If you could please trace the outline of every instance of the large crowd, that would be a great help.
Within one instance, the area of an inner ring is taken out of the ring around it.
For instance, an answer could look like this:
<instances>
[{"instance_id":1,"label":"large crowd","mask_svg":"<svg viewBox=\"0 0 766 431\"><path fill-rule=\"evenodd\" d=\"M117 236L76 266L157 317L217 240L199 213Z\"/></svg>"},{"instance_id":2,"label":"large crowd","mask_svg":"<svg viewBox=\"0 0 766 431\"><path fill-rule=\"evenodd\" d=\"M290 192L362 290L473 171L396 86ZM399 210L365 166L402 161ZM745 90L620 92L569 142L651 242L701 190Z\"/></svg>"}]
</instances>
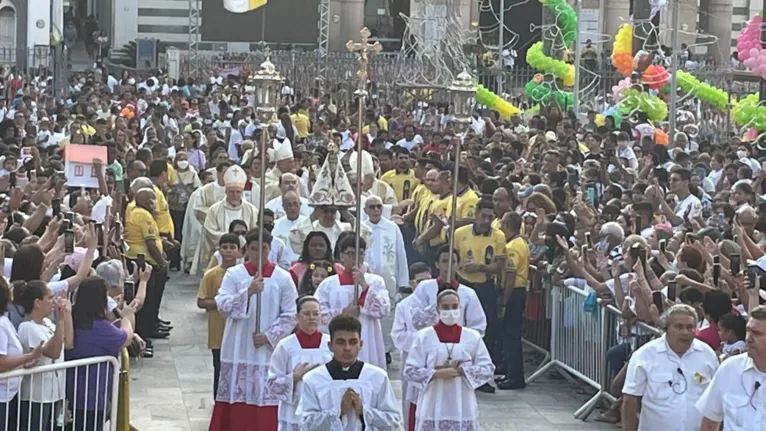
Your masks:
<instances>
[{"instance_id":1,"label":"large crowd","mask_svg":"<svg viewBox=\"0 0 766 431\"><path fill-rule=\"evenodd\" d=\"M766 417L766 273L766 146L733 135L726 141L697 134L703 120L685 112L667 146L655 144L656 127L642 112L621 120L610 114L608 97L603 108L578 115L552 106L504 119L478 105L468 123L457 123L448 102L415 98L399 107L368 100L361 113L326 96L314 97L286 87L272 120L258 119L253 88L247 77L213 76L206 80L170 79L159 71L140 75L74 74L65 101L52 96L50 79L10 70L2 76L5 94L0 97L0 248L5 257L0 285L0 373L101 356L121 357L153 358L153 340L171 337L172 324L159 316L167 281L185 272L201 277L196 303L208 316L208 344L215 370L211 430L336 430L389 429L401 425L413 430L480 429L476 391L522 390L525 386L523 339L528 295L577 288L591 304L612 304L622 311L619 338L606 354L617 402L597 419L631 430L683 429L708 431L764 429ZM111 396L112 385L121 385L120 397L129 397L125 382L112 380L113 365L102 363L0 378L0 419L8 430L100 430L118 409L117 429L129 429L127 407ZM84 146L105 147L104 157L78 161L92 167L92 187L69 186L79 174L72 165ZM385 372L397 350L401 352L402 392L399 404ZM663 335L652 338L645 325L653 326Z\"/></svg>"}]
</instances>

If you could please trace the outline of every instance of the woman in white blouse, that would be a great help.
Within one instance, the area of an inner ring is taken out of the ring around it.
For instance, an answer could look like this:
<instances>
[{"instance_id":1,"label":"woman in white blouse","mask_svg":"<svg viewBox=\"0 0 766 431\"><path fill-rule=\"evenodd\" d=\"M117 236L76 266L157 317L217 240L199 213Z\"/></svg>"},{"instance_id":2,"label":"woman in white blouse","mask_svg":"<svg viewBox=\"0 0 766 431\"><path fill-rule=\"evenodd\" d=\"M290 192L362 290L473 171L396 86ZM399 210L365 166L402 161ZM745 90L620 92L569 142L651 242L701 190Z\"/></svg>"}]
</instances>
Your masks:
<instances>
[{"instance_id":1,"label":"woman in white blouse","mask_svg":"<svg viewBox=\"0 0 766 431\"><path fill-rule=\"evenodd\" d=\"M8 317L7 311L12 298L10 287L4 277L0 277L0 372L7 372L23 366L33 366L43 354L44 346L39 344L30 352L25 354L15 329ZM0 423L3 429L16 429L18 406L18 392L22 377L0 379Z\"/></svg>"},{"instance_id":2,"label":"woman in white blouse","mask_svg":"<svg viewBox=\"0 0 766 431\"><path fill-rule=\"evenodd\" d=\"M278 343L271 357L267 385L270 392L280 400L278 414L278 431L290 431L296 429L300 426L301 418L295 414L301 392L301 384L303 376L309 371L328 362L333 357L329 349L330 336L322 333L318 330L321 315L319 301L312 296L303 296L297 300L297 315L298 325L294 333L285 338Z\"/></svg>"},{"instance_id":3,"label":"woman in white blouse","mask_svg":"<svg viewBox=\"0 0 766 431\"><path fill-rule=\"evenodd\" d=\"M18 326L18 335L25 352L29 352L38 346L43 345L42 357L37 361L36 366L48 365L63 362L65 346L69 348L73 345L73 328L71 312L71 305L64 292L56 298L45 282L40 281L18 282L14 285L14 303L24 308L25 320ZM22 382L20 398L21 405L19 423L31 430L48 428L52 418L58 421L58 417L64 413L65 382L66 372L62 370L25 376ZM56 324L47 317L53 313L55 308Z\"/></svg>"}]
</instances>

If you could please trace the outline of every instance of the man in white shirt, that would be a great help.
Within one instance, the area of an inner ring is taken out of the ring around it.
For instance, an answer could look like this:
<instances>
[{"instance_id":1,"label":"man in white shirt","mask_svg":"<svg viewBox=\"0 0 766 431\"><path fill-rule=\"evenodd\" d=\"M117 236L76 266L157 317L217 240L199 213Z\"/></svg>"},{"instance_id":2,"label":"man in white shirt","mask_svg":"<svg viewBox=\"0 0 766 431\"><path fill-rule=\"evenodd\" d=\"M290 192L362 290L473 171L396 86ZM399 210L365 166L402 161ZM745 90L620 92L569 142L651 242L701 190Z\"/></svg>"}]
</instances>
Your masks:
<instances>
[{"instance_id":1,"label":"man in white shirt","mask_svg":"<svg viewBox=\"0 0 766 431\"><path fill-rule=\"evenodd\" d=\"M232 129L228 145L228 154L230 159L236 163L239 163L240 157L240 147L244 139L243 134L248 122L244 120L239 120L238 124L236 129Z\"/></svg>"},{"instance_id":2,"label":"man in white shirt","mask_svg":"<svg viewBox=\"0 0 766 431\"><path fill-rule=\"evenodd\" d=\"M659 205L662 212L673 226L678 226L684 224L684 218L694 219L701 215L702 209L702 204L700 200L690 192L691 177L691 173L688 169L679 168L673 170L669 177L669 186L670 192L676 195L677 203L673 210L670 207L662 196L655 196L655 199Z\"/></svg>"},{"instance_id":3,"label":"man in white shirt","mask_svg":"<svg viewBox=\"0 0 766 431\"><path fill-rule=\"evenodd\" d=\"M365 255L365 260L373 273L383 277L389 297L390 303L395 303L396 294L399 289L408 286L409 280L407 256L401 231L396 224L382 217L383 211L383 204L380 198L374 195L366 198L364 210L369 218L363 222L372 232L372 236ZM387 363L390 359L390 353L394 347L391 337L391 329L393 322L393 315L389 314L381 320Z\"/></svg>"},{"instance_id":4,"label":"man in white shirt","mask_svg":"<svg viewBox=\"0 0 766 431\"><path fill-rule=\"evenodd\" d=\"M265 208L273 211L275 219L279 218L284 216L286 212L283 200L285 195L290 192L300 193L300 180L298 176L289 172L287 172L282 174L279 180L279 184L280 194L266 203ZM308 204L308 199L300 196L300 215L306 216L310 216L313 211Z\"/></svg>"},{"instance_id":5,"label":"man in white shirt","mask_svg":"<svg viewBox=\"0 0 766 431\"><path fill-rule=\"evenodd\" d=\"M665 429L676 431L698 431L702 419L699 411L695 408L695 404L713 378L718 367L718 360L714 351L705 343L695 338L698 318L695 310L688 305L681 304L673 306L669 311L666 322L667 332L663 337L651 341L637 350L630 359L623 389L623 402L622 409L623 431L653 431Z\"/></svg>"},{"instance_id":6,"label":"man in white shirt","mask_svg":"<svg viewBox=\"0 0 766 431\"><path fill-rule=\"evenodd\" d=\"M417 145L422 143L423 141L422 137L416 133L415 127L412 125L406 125L403 129L403 139L399 140L395 145L403 147L410 151Z\"/></svg>"},{"instance_id":7,"label":"man in white shirt","mask_svg":"<svg viewBox=\"0 0 766 431\"><path fill-rule=\"evenodd\" d=\"M284 215L276 219L272 231L272 235L289 245L290 237L290 230L301 221L308 218L308 215L301 215L301 199L296 191L287 191L282 197L282 205L284 209ZM286 247L287 259L291 262L296 261L300 255L293 250L292 247Z\"/></svg>"},{"instance_id":8,"label":"man in white shirt","mask_svg":"<svg viewBox=\"0 0 766 431\"><path fill-rule=\"evenodd\" d=\"M740 431L761 430L766 428L766 381L766 306L759 306L750 311L746 339L748 351L724 360L712 381L696 404L697 408L702 416L702 422L698 429L702 431L718 431L723 421L723 431Z\"/></svg>"}]
</instances>

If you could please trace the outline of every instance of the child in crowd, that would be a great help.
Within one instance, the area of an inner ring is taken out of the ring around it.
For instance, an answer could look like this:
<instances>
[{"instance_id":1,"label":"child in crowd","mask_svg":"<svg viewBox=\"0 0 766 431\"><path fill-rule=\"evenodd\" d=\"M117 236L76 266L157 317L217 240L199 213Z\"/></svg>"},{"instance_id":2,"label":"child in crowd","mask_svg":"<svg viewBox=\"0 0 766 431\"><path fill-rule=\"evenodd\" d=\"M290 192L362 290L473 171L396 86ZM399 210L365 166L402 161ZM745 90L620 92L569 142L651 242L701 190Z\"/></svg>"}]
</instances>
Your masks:
<instances>
[{"instance_id":1,"label":"child in crowd","mask_svg":"<svg viewBox=\"0 0 766 431\"><path fill-rule=\"evenodd\" d=\"M215 299L225 274L228 269L236 264L241 254L240 237L232 232L223 235L219 241L219 251L221 258L221 263L206 271L200 283L197 299L197 306L207 311L208 315L208 348L212 351L214 370L214 397L217 392L220 372L220 351L225 324L225 320L218 311Z\"/></svg>"},{"instance_id":2,"label":"child in crowd","mask_svg":"<svg viewBox=\"0 0 766 431\"><path fill-rule=\"evenodd\" d=\"M719 335L722 341L720 359L722 361L732 356L737 355L746 351L746 345L744 340L746 335L746 319L740 315L729 313L721 317L718 324Z\"/></svg>"},{"instance_id":3,"label":"child in crowd","mask_svg":"<svg viewBox=\"0 0 766 431\"><path fill-rule=\"evenodd\" d=\"M328 277L336 273L334 266L331 262L324 260L319 260L309 265L299 287L299 295L313 295L321 282Z\"/></svg>"}]
</instances>

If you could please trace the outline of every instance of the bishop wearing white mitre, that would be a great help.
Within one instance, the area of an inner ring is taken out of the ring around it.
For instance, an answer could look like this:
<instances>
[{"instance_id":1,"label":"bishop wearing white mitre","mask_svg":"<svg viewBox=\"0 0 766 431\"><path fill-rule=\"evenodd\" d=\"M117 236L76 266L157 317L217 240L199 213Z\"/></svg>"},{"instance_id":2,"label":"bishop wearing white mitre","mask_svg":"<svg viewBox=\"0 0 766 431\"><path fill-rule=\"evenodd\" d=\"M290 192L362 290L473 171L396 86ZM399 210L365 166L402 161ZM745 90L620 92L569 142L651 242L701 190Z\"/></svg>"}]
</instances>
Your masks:
<instances>
[{"instance_id":1,"label":"bishop wearing white mitre","mask_svg":"<svg viewBox=\"0 0 766 431\"><path fill-rule=\"evenodd\" d=\"M258 223L258 212L255 206L243 199L243 191L248 178L244 170L240 167L235 165L228 168L224 176L225 190L225 198L213 204L208 211L203 226L203 237L199 249L199 262L209 262L211 257L217 248L218 242L223 234L228 233L231 222L235 220L243 220L249 229L255 228Z\"/></svg>"},{"instance_id":2,"label":"bishop wearing white mitre","mask_svg":"<svg viewBox=\"0 0 766 431\"><path fill-rule=\"evenodd\" d=\"M277 430L279 398L267 389L267 379L272 353L280 341L292 333L295 328L297 290L290 274L268 259L272 237L268 230L251 229L245 237L247 262L228 268L215 299L219 311L226 319L220 354L221 366L219 386L209 431L233 431L245 429L262 430ZM259 256L263 256L263 266L257 270Z\"/></svg>"}]
</instances>

